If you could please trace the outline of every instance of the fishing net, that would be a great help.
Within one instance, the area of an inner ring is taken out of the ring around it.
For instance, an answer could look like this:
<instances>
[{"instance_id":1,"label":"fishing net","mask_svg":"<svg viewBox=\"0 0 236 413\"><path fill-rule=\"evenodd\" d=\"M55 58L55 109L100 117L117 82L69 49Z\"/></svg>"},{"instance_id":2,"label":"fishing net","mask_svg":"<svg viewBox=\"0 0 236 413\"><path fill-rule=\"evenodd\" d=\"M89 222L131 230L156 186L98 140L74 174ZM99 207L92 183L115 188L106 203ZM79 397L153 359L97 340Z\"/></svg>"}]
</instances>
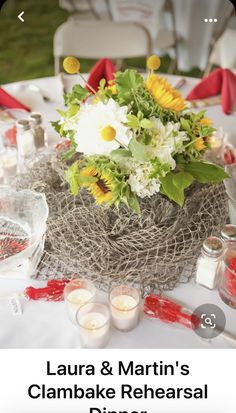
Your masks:
<instances>
[{"instance_id":1,"label":"fishing net","mask_svg":"<svg viewBox=\"0 0 236 413\"><path fill-rule=\"evenodd\" d=\"M218 234L221 227L226 223L228 218L227 199L223 184L211 185L194 184L186 192L186 202L182 209L159 194L147 199L140 200L141 210L141 216L137 215L123 205L119 209L99 207L95 204L93 199L86 190L82 190L76 198L71 195L63 174L67 166L58 153L40 158L28 173L17 178L15 185L19 188L28 188L45 193L49 208L49 214L45 247L45 252L35 276L39 278L56 278L82 276L92 279L99 288L106 290L114 284L126 282L138 285L143 293L173 289L178 282L187 282L194 274L197 259L204 239L211 234Z\"/></svg>"}]
</instances>

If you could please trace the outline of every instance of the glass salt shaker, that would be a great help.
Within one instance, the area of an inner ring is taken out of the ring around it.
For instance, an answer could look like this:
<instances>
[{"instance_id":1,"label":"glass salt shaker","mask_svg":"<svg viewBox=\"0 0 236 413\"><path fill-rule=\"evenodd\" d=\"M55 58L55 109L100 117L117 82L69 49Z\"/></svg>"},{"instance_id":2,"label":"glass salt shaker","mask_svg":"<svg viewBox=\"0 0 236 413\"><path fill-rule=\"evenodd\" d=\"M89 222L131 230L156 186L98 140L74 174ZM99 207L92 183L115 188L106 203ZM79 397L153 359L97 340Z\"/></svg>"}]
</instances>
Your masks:
<instances>
[{"instance_id":1,"label":"glass salt shaker","mask_svg":"<svg viewBox=\"0 0 236 413\"><path fill-rule=\"evenodd\" d=\"M44 148L45 144L46 136L45 130L42 125L42 117L40 113L36 112L32 112L29 117L29 120L31 125L34 132L34 143L37 150Z\"/></svg>"},{"instance_id":2,"label":"glass salt shaker","mask_svg":"<svg viewBox=\"0 0 236 413\"><path fill-rule=\"evenodd\" d=\"M18 153L19 165L20 170L22 173L25 169L25 159L28 157L32 156L35 152L34 138L34 134L32 129L28 120L20 120L16 122L17 133L16 137Z\"/></svg>"},{"instance_id":3,"label":"glass salt shaker","mask_svg":"<svg viewBox=\"0 0 236 413\"><path fill-rule=\"evenodd\" d=\"M217 284L218 276L218 268L221 261L222 256L223 252L223 243L221 239L214 236L209 236L204 242L202 247L201 254L198 259L197 264L196 275L195 282L211 290L215 289Z\"/></svg>"},{"instance_id":4,"label":"glass salt shaker","mask_svg":"<svg viewBox=\"0 0 236 413\"><path fill-rule=\"evenodd\" d=\"M222 262L220 266L219 277L219 284L218 288L219 294L224 303L233 308L236 309L236 244L231 244L225 250Z\"/></svg>"},{"instance_id":5,"label":"glass salt shaker","mask_svg":"<svg viewBox=\"0 0 236 413\"><path fill-rule=\"evenodd\" d=\"M221 239L225 245L226 246L232 245L234 242L236 246L236 225L228 224L227 224L222 228L221 233Z\"/></svg>"}]
</instances>

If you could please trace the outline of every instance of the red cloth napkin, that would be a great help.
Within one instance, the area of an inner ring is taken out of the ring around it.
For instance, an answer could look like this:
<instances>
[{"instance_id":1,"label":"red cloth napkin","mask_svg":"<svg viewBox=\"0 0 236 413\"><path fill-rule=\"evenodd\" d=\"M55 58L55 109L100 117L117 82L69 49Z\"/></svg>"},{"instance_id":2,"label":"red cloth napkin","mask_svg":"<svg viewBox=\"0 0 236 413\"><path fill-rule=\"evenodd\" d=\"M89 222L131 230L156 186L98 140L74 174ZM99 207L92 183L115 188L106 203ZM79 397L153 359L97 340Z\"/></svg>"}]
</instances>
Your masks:
<instances>
[{"instance_id":1,"label":"red cloth napkin","mask_svg":"<svg viewBox=\"0 0 236 413\"><path fill-rule=\"evenodd\" d=\"M224 69L220 68L215 70L208 76L202 79L199 84L198 83L188 95L186 99L190 100L202 99L213 96L221 94L222 105L222 109L225 114L230 114L232 111L236 102L236 76L228 69Z\"/></svg>"},{"instance_id":2,"label":"red cloth napkin","mask_svg":"<svg viewBox=\"0 0 236 413\"><path fill-rule=\"evenodd\" d=\"M108 59L107 58L103 58L96 62L96 63L90 71L88 79L88 83L96 92L98 89L99 83L102 78L104 78L107 82L114 79L114 73L116 72L116 68L112 62Z\"/></svg>"},{"instance_id":3,"label":"red cloth napkin","mask_svg":"<svg viewBox=\"0 0 236 413\"><path fill-rule=\"evenodd\" d=\"M9 109L22 109L26 110L30 112L30 108L29 108L21 103L16 99L7 93L4 89L0 87L0 106L3 106Z\"/></svg>"}]
</instances>

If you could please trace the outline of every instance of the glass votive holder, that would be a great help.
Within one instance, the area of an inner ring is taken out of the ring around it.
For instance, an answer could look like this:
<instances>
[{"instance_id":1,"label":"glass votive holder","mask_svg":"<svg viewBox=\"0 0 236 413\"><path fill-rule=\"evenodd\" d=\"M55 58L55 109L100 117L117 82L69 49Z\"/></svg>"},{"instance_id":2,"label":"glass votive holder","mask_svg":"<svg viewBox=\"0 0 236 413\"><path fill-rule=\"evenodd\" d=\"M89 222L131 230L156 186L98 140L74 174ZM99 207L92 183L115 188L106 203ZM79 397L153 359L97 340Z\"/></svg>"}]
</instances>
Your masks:
<instances>
[{"instance_id":1,"label":"glass votive holder","mask_svg":"<svg viewBox=\"0 0 236 413\"><path fill-rule=\"evenodd\" d=\"M86 279L80 278L76 278L78 279L74 279L67 284L64 290L64 298L66 305L68 314L71 321L76 325L76 314L79 308L90 301L94 300L96 292L96 288L92 282Z\"/></svg>"},{"instance_id":2,"label":"glass votive holder","mask_svg":"<svg viewBox=\"0 0 236 413\"><path fill-rule=\"evenodd\" d=\"M17 157L17 149L8 147L0 152L0 164L3 171L4 179L4 183L9 184L12 178L16 176L17 172L17 162L18 164Z\"/></svg>"},{"instance_id":3,"label":"glass votive holder","mask_svg":"<svg viewBox=\"0 0 236 413\"><path fill-rule=\"evenodd\" d=\"M110 308L111 312L111 316L114 327L121 331L129 331L133 329L138 325L140 316L140 295L139 291L135 288L127 285L120 285L111 290L109 297Z\"/></svg>"},{"instance_id":4,"label":"glass votive holder","mask_svg":"<svg viewBox=\"0 0 236 413\"><path fill-rule=\"evenodd\" d=\"M79 327L81 346L84 348L104 348L108 342L110 337L110 314L109 309L106 305L98 303L93 302L89 302L78 309L76 316L76 320Z\"/></svg>"}]
</instances>

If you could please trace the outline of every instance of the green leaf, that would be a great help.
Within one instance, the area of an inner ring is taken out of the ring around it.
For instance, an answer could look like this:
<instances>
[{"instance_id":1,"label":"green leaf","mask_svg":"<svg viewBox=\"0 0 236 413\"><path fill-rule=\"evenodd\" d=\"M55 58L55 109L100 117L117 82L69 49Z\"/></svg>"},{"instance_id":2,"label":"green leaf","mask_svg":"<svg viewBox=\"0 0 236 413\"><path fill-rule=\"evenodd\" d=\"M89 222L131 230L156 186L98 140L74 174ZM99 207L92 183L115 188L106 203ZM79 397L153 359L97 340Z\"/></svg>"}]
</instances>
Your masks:
<instances>
[{"instance_id":1,"label":"green leaf","mask_svg":"<svg viewBox=\"0 0 236 413\"><path fill-rule=\"evenodd\" d=\"M188 132L191 132L191 127L190 122L186 119L182 117L181 116L180 121L182 128Z\"/></svg>"},{"instance_id":2,"label":"green leaf","mask_svg":"<svg viewBox=\"0 0 236 413\"><path fill-rule=\"evenodd\" d=\"M70 118L76 115L78 112L80 108L81 107L77 104L72 104L68 110L66 114L66 117L69 118Z\"/></svg>"},{"instance_id":3,"label":"green leaf","mask_svg":"<svg viewBox=\"0 0 236 413\"><path fill-rule=\"evenodd\" d=\"M192 183L194 179L193 177L190 173L186 172L178 172L173 175L173 184L178 188L183 190L189 187Z\"/></svg>"},{"instance_id":4,"label":"green leaf","mask_svg":"<svg viewBox=\"0 0 236 413\"><path fill-rule=\"evenodd\" d=\"M71 148L62 154L62 159L64 160L68 160L72 158L76 152L76 147L73 145Z\"/></svg>"},{"instance_id":5,"label":"green leaf","mask_svg":"<svg viewBox=\"0 0 236 413\"><path fill-rule=\"evenodd\" d=\"M113 150L110 154L110 159L114 161L114 162L118 162L123 159L126 158L132 157L132 153L131 152L127 150L122 148L123 149L119 149Z\"/></svg>"},{"instance_id":6,"label":"green leaf","mask_svg":"<svg viewBox=\"0 0 236 413\"><path fill-rule=\"evenodd\" d=\"M197 113L192 113L191 116L193 122L196 122L202 119L204 116L206 112L206 110L203 110Z\"/></svg>"},{"instance_id":7,"label":"green leaf","mask_svg":"<svg viewBox=\"0 0 236 413\"><path fill-rule=\"evenodd\" d=\"M186 172L189 172L194 178L196 180L201 183L215 183L220 182L227 178L228 178L228 174L220 167L214 164L201 161L193 161L187 164L186 164L184 168Z\"/></svg>"},{"instance_id":8,"label":"green leaf","mask_svg":"<svg viewBox=\"0 0 236 413\"><path fill-rule=\"evenodd\" d=\"M128 201L128 206L134 211L138 214L142 213L141 212L139 202L135 194L131 191L130 192L130 193L127 199Z\"/></svg>"},{"instance_id":9,"label":"green leaf","mask_svg":"<svg viewBox=\"0 0 236 413\"><path fill-rule=\"evenodd\" d=\"M126 125L132 128L137 129L139 128L139 122L138 118L134 115L132 114L128 114L127 116L128 122L126 122Z\"/></svg>"},{"instance_id":10,"label":"green leaf","mask_svg":"<svg viewBox=\"0 0 236 413\"><path fill-rule=\"evenodd\" d=\"M151 129L153 126L153 122L148 119L145 118L141 120L140 125L142 128L147 129Z\"/></svg>"},{"instance_id":11,"label":"green leaf","mask_svg":"<svg viewBox=\"0 0 236 413\"><path fill-rule=\"evenodd\" d=\"M53 128L54 128L57 133L61 133L60 132L61 125L59 120L57 121L51 121L51 124Z\"/></svg>"},{"instance_id":12,"label":"green leaf","mask_svg":"<svg viewBox=\"0 0 236 413\"><path fill-rule=\"evenodd\" d=\"M162 193L167 196L170 200L172 200L182 207L184 203L184 191L182 188L178 188L174 183L173 180L174 174L170 171L165 177L160 179L161 183L161 193Z\"/></svg>"},{"instance_id":13,"label":"green leaf","mask_svg":"<svg viewBox=\"0 0 236 413\"><path fill-rule=\"evenodd\" d=\"M215 130L214 128L207 126L202 126L200 129L200 137L205 137L212 134Z\"/></svg>"},{"instance_id":14,"label":"green leaf","mask_svg":"<svg viewBox=\"0 0 236 413\"><path fill-rule=\"evenodd\" d=\"M141 161L148 161L148 158L146 154L146 149L144 145L138 142L136 138L134 136L129 143L129 148L134 158Z\"/></svg>"},{"instance_id":15,"label":"green leaf","mask_svg":"<svg viewBox=\"0 0 236 413\"><path fill-rule=\"evenodd\" d=\"M106 84L106 80L103 78L102 78L99 83L99 90L103 90L105 88Z\"/></svg>"},{"instance_id":16,"label":"green leaf","mask_svg":"<svg viewBox=\"0 0 236 413\"><path fill-rule=\"evenodd\" d=\"M69 184L72 195L76 196L78 194L79 188L79 162L76 162L70 166L66 172L65 176L66 180Z\"/></svg>"},{"instance_id":17,"label":"green leaf","mask_svg":"<svg viewBox=\"0 0 236 413\"><path fill-rule=\"evenodd\" d=\"M71 92L65 95L64 96L65 104L67 105L74 104L78 104L86 98L90 94L88 90L77 84L78 85L74 85Z\"/></svg>"},{"instance_id":18,"label":"green leaf","mask_svg":"<svg viewBox=\"0 0 236 413\"><path fill-rule=\"evenodd\" d=\"M125 90L128 91L131 89L136 90L139 86L143 85L144 81L142 77L136 70L131 69L127 69L123 72L118 72L116 75L116 80L117 88L121 90Z\"/></svg>"},{"instance_id":19,"label":"green leaf","mask_svg":"<svg viewBox=\"0 0 236 413\"><path fill-rule=\"evenodd\" d=\"M66 113L68 112L64 111L63 111L59 109L56 109L56 110L64 119L66 117Z\"/></svg>"}]
</instances>

